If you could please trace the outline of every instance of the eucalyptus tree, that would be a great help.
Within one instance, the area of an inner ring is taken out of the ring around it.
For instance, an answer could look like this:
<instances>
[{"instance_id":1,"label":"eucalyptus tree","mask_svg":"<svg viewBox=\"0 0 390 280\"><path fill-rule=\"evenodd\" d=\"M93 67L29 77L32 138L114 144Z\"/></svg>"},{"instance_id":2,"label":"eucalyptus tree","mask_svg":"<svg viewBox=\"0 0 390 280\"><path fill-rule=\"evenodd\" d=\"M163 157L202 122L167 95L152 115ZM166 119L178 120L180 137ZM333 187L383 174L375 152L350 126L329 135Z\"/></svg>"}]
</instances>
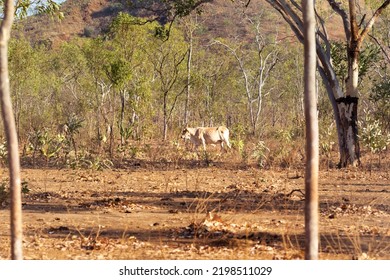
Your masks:
<instances>
[{"instance_id":1,"label":"eucalyptus tree","mask_svg":"<svg viewBox=\"0 0 390 280\"><path fill-rule=\"evenodd\" d=\"M128 98L129 92L127 86L128 82L132 79L132 62L137 50L137 42L140 38L136 37L134 32L135 26L138 20L126 14L121 13L112 21L109 34L111 38L111 40L107 42L112 46L112 60L109 64L105 66L106 70L106 74L113 85L114 90L118 91L120 100L119 129L121 137L121 145L123 145L125 141L125 128L124 121L125 117L126 101Z\"/></svg>"},{"instance_id":2,"label":"eucalyptus tree","mask_svg":"<svg viewBox=\"0 0 390 280\"><path fill-rule=\"evenodd\" d=\"M278 61L278 51L275 40L267 37L261 30L263 23L261 20L261 14L254 19L248 16L245 16L245 20L252 26L253 32L253 43L249 44L238 39L239 43L233 45L215 39L215 43L224 46L235 59L242 76L242 80L249 118L252 129L252 134L255 135L257 131L258 125L263 107L263 99L267 94L265 91L267 83L275 66Z\"/></svg>"},{"instance_id":3,"label":"eucalyptus tree","mask_svg":"<svg viewBox=\"0 0 390 280\"><path fill-rule=\"evenodd\" d=\"M42 116L42 107L38 101L42 101L40 97L37 93L44 87L44 74L41 68L44 59L42 59L43 52L38 48L34 48L28 40L20 36L18 39L12 39L9 44L9 73L10 77L11 93L18 137L20 141L24 139L24 134L29 132L31 127L36 119L34 113L39 109Z\"/></svg>"},{"instance_id":4,"label":"eucalyptus tree","mask_svg":"<svg viewBox=\"0 0 390 280\"><path fill-rule=\"evenodd\" d=\"M235 68L235 62L231 56L227 56L225 52L220 50L211 50L212 46L207 47L194 53L194 59L192 75L192 85L193 89L189 104L192 112L188 120L195 125L212 126L224 124L230 126L233 122L238 120L238 115L245 114L245 107L242 106L242 95L240 94L238 82L239 77Z\"/></svg>"},{"instance_id":5,"label":"eucalyptus tree","mask_svg":"<svg viewBox=\"0 0 390 280\"><path fill-rule=\"evenodd\" d=\"M120 104L119 126L121 137L121 144L124 144L125 139L131 136L137 138L140 131L139 125L141 116L142 109L148 101L151 84L147 81L153 79L153 74L150 64L146 63L147 59L145 49L148 49L147 41L150 34L154 32L156 24L147 22L140 18L136 18L128 14L121 13L111 23L109 34L109 44L115 57L107 69L107 74L113 83L114 87L119 90ZM145 110L144 114L148 113Z\"/></svg>"},{"instance_id":6,"label":"eucalyptus tree","mask_svg":"<svg viewBox=\"0 0 390 280\"><path fill-rule=\"evenodd\" d=\"M11 251L12 259L23 259L22 248L22 223L21 200L21 188L20 167L18 143L15 123L10 95L9 77L8 68L8 44L10 37L14 16L15 9L13 2L9 0L4 2L3 17L0 28L0 96L2 115L7 143L9 163L11 199Z\"/></svg>"},{"instance_id":7,"label":"eucalyptus tree","mask_svg":"<svg viewBox=\"0 0 390 280\"><path fill-rule=\"evenodd\" d=\"M343 92L340 79L336 74L331 59L329 34L326 27L326 23L319 13L316 13L316 17L320 24L317 30L316 44L317 48L318 69L327 90L329 98L331 102L338 133L338 138L340 158L339 166L344 167L351 164L355 166L360 163L360 151L358 137L358 131L357 118L359 94L358 92L359 78L359 60L364 41L367 37L377 19L390 3L390 0L382 1L380 5L373 10L368 12L368 17L358 14L358 8L359 1L351 0L344 2L337 2L333 0L327 0L329 6L339 17L344 33L344 41L347 45L348 69L348 76L346 80L346 90ZM268 3L279 12L290 27L300 42L304 41L303 29L302 8L296 1L280 0L267 0Z\"/></svg>"},{"instance_id":8,"label":"eucalyptus tree","mask_svg":"<svg viewBox=\"0 0 390 280\"><path fill-rule=\"evenodd\" d=\"M89 133L79 133L87 122L83 121L89 119L94 119L94 112L96 108L93 105L93 100L91 76L88 70L87 61L82 49L83 40L79 39L75 39L68 42L64 42L57 48L46 53L47 58L44 65L45 75L49 77L51 82L48 86L51 93L49 97L42 101L37 107L41 107L41 112L45 112L44 116L51 116L49 125L57 129L57 131L63 137L62 144L63 150L67 156L73 149L75 158L79 157L76 142L80 140L90 140ZM76 133L83 137L76 139ZM86 132L88 127L86 124Z\"/></svg>"},{"instance_id":9,"label":"eucalyptus tree","mask_svg":"<svg viewBox=\"0 0 390 280\"><path fill-rule=\"evenodd\" d=\"M318 259L318 247L319 243L318 236L319 219L318 188L319 152L319 135L317 111L316 82L316 53L315 30L316 29L314 0L302 0L304 47L304 70L305 102L306 138L306 161L305 184L305 239L306 243L305 250L305 259Z\"/></svg>"},{"instance_id":10,"label":"eucalyptus tree","mask_svg":"<svg viewBox=\"0 0 390 280\"><path fill-rule=\"evenodd\" d=\"M190 110L189 106L191 94L192 76L192 64L194 49L194 41L196 40L195 35L196 30L200 28L200 25L198 20L198 16L190 14L186 17L182 19L179 24L183 26L185 38L188 45L187 58L187 78L186 93L184 109L184 123L188 125L189 119Z\"/></svg>"},{"instance_id":11,"label":"eucalyptus tree","mask_svg":"<svg viewBox=\"0 0 390 280\"><path fill-rule=\"evenodd\" d=\"M222 124L226 122L226 117L229 113L230 106L230 101L236 93L227 77L236 75L230 67L232 67L232 59L223 52L215 49L212 45L204 43L200 34L203 27L203 20L196 12L178 20L178 24L183 31L184 38L187 45L187 56L185 62L186 72L185 85L185 91L183 108L179 107L180 112L179 119L179 124L188 124L210 126Z\"/></svg>"},{"instance_id":12,"label":"eucalyptus tree","mask_svg":"<svg viewBox=\"0 0 390 280\"><path fill-rule=\"evenodd\" d=\"M149 37L150 41L147 49L145 49L149 60L153 66L155 75L156 90L158 95L158 100L161 101L163 118L163 141L167 140L168 126L172 116L180 97L185 91L187 87L186 84L187 79L185 71L185 59L187 55L187 48L180 30L173 27L170 29L169 41L164 38L152 36Z\"/></svg>"},{"instance_id":13,"label":"eucalyptus tree","mask_svg":"<svg viewBox=\"0 0 390 280\"><path fill-rule=\"evenodd\" d=\"M87 63L87 68L95 87L93 101L95 108L97 137L100 148L108 139L110 155L113 155L116 136L120 136L122 146L129 137L138 138L142 132L141 125L146 120L151 118L152 110L148 110L152 84L150 81L154 78L153 68L148 61L145 49L149 49L148 38L153 36L157 23L150 23L140 18L136 18L128 14L120 13L112 22L107 33L94 39L89 39L81 46Z\"/></svg>"},{"instance_id":14,"label":"eucalyptus tree","mask_svg":"<svg viewBox=\"0 0 390 280\"><path fill-rule=\"evenodd\" d=\"M109 150L111 154L113 153L114 143L115 105L113 95L113 83L107 75L107 65L110 65L112 61L112 56L103 37L99 37L94 39L89 39L82 44L82 51L87 63L87 70L93 84L91 89L93 98L90 100L94 108L95 118L95 126L96 138L99 150L103 148L105 143L109 140Z\"/></svg>"}]
</instances>

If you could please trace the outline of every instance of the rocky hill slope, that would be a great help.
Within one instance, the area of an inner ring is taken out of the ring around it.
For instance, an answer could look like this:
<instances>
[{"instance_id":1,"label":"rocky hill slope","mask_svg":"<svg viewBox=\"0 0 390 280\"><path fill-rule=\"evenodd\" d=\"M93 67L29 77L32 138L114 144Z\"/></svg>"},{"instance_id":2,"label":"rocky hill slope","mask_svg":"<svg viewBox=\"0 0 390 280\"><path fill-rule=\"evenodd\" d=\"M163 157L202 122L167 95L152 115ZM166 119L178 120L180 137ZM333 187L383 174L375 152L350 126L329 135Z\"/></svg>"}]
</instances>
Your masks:
<instances>
[{"instance_id":1,"label":"rocky hill slope","mask_svg":"<svg viewBox=\"0 0 390 280\"><path fill-rule=\"evenodd\" d=\"M65 16L63 20L53 19L46 15L34 16L22 21L19 30L21 29L25 35L33 41L42 41L53 46L77 36L94 37L104 32L107 28L114 17L121 11L130 13L137 16L141 12L128 4L136 1L114 0L67 0L62 5L61 9ZM243 13L250 15L251 17L260 16L262 20L262 32L277 33L279 38L288 38L295 41L290 29L279 14L264 0L251 0L249 7L245 9L241 8L237 2L222 0L215 0L202 6L202 12L198 17L198 21L203 25L203 34L204 38L217 37L235 36L239 33L241 38L245 38L249 27L248 21L243 20ZM333 28L330 31L331 36L341 37L342 28ZM341 26L336 23L334 26Z\"/></svg>"},{"instance_id":2,"label":"rocky hill slope","mask_svg":"<svg viewBox=\"0 0 390 280\"><path fill-rule=\"evenodd\" d=\"M44 41L54 45L77 36L93 37L104 32L113 18L121 11L137 14L136 10L128 5L126 1L116 0L86 0L82 1L74 0L67 0L62 5L61 9L66 17L62 20L54 19L46 15L33 16L21 22L23 33L29 38L34 41ZM223 37L229 34L246 33L247 23L242 22L243 9L237 9L237 4L230 1L222 0L215 0L210 3L203 5L199 21L204 26L205 36ZM268 20L272 20L274 24L267 24L267 28L275 29L275 24L280 27L281 32L287 32L288 28L276 12L263 0L252 0L249 8L244 11L251 15L262 15Z\"/></svg>"}]
</instances>

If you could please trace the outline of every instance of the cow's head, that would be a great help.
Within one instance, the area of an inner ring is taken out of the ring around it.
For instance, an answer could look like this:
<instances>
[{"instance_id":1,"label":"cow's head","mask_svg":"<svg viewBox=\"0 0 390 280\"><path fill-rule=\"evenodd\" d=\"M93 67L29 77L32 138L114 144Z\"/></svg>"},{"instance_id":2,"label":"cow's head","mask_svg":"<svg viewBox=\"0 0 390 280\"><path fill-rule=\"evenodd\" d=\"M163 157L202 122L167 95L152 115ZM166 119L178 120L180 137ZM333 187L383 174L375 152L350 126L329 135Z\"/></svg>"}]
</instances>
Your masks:
<instances>
[{"instance_id":1,"label":"cow's head","mask_svg":"<svg viewBox=\"0 0 390 280\"><path fill-rule=\"evenodd\" d=\"M181 136L182 139L186 140L190 140L191 136L191 134L188 128L187 127L183 129Z\"/></svg>"}]
</instances>

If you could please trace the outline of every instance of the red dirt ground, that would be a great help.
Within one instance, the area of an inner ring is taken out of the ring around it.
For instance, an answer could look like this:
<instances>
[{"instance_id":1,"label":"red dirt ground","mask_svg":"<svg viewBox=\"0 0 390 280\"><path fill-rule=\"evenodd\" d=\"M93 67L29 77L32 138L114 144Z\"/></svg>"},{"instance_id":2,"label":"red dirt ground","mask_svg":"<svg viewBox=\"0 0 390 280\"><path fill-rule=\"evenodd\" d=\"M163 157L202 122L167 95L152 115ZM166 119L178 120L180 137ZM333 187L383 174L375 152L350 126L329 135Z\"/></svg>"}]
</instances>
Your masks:
<instances>
[{"instance_id":1,"label":"red dirt ground","mask_svg":"<svg viewBox=\"0 0 390 280\"><path fill-rule=\"evenodd\" d=\"M193 160L190 164L154 164L140 163L103 171L63 169L23 169L22 176L29 193L23 194L24 259L277 259L302 259L304 254L304 171L291 169L263 170L234 163L225 164L229 160L225 157L209 166ZM320 259L390 259L390 171L383 168L370 171L366 168L320 171ZM9 216L9 201L4 201L0 211L0 259L10 259ZM7 178L7 170L1 169L2 178Z\"/></svg>"}]
</instances>

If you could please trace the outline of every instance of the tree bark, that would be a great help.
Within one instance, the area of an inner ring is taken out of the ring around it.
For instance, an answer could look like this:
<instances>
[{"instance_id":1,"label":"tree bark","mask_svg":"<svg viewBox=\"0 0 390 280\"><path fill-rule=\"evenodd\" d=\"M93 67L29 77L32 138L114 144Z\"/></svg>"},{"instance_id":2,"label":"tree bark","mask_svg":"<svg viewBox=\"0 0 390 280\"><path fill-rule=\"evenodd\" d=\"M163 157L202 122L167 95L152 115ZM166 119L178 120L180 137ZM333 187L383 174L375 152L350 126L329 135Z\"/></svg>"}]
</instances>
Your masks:
<instances>
[{"instance_id":1,"label":"tree bark","mask_svg":"<svg viewBox=\"0 0 390 280\"><path fill-rule=\"evenodd\" d=\"M340 125L338 131L341 140L339 144L341 148L340 151L340 158L339 167L345 167L349 165L356 166L360 164L360 148L358 138L357 113L358 101L358 97L352 97L348 96L346 97L337 99L337 103L339 111Z\"/></svg>"},{"instance_id":2,"label":"tree bark","mask_svg":"<svg viewBox=\"0 0 390 280\"><path fill-rule=\"evenodd\" d=\"M316 52L315 25L314 0L302 0L302 4L304 31L304 103L306 126L306 161L305 184L305 239L306 243L305 250L305 258L311 260L318 259L318 182L319 160L319 135L317 111L316 84L316 77L315 79L317 57Z\"/></svg>"},{"instance_id":3,"label":"tree bark","mask_svg":"<svg viewBox=\"0 0 390 280\"><path fill-rule=\"evenodd\" d=\"M20 165L18 142L15 122L10 95L10 90L8 66L8 44L11 30L14 18L14 3L10 0L6 0L4 3L4 7L3 11L4 17L0 29L0 97L2 113L7 143L9 164L10 182L11 204L11 257L15 260L20 260L23 258L22 249L22 220L21 197L21 188Z\"/></svg>"}]
</instances>

